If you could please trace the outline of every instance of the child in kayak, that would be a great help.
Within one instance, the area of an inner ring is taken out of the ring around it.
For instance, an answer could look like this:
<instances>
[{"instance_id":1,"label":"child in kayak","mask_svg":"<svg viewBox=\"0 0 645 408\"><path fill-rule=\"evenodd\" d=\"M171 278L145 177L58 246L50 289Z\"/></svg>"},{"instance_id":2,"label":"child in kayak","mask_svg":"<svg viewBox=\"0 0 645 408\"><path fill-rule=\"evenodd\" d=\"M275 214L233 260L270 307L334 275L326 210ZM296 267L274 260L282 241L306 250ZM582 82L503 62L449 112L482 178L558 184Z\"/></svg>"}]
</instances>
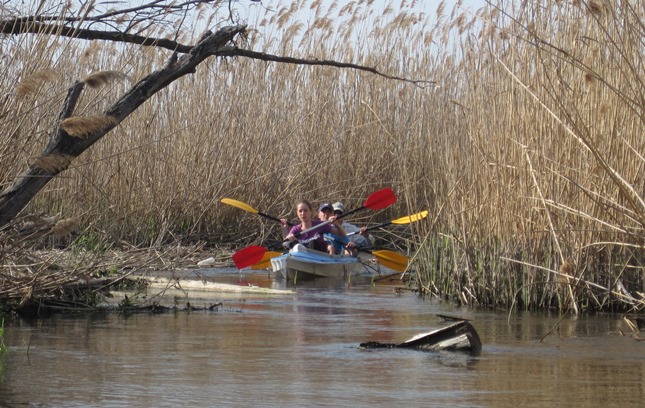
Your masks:
<instances>
[{"instance_id":1,"label":"child in kayak","mask_svg":"<svg viewBox=\"0 0 645 408\"><path fill-rule=\"evenodd\" d=\"M345 233L345 237L336 237L332 235L328 235L328 240L334 245L338 253L354 256L358 256L359 249L370 249L373 245L373 237L367 233L367 227L360 228L348 222L347 223L342 217L338 222ZM337 202L332 205L335 216L340 216L344 214L345 208L341 202Z\"/></svg>"}]
</instances>

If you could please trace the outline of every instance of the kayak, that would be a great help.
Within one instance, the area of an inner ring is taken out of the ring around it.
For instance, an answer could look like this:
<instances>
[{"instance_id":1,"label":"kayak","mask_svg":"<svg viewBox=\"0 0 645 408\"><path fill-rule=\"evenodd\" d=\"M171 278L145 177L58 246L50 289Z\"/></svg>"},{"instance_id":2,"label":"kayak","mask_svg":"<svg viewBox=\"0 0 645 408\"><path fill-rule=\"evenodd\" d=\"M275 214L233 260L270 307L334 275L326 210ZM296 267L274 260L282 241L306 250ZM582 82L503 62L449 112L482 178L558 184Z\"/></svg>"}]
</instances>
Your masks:
<instances>
[{"instance_id":1,"label":"kayak","mask_svg":"<svg viewBox=\"0 0 645 408\"><path fill-rule=\"evenodd\" d=\"M326 278L348 278L356 273L359 262L358 258L347 255L333 255L308 248L301 244L297 244L287 253L271 259L271 267L276 277L290 280L305 279L309 279L317 277Z\"/></svg>"}]
</instances>

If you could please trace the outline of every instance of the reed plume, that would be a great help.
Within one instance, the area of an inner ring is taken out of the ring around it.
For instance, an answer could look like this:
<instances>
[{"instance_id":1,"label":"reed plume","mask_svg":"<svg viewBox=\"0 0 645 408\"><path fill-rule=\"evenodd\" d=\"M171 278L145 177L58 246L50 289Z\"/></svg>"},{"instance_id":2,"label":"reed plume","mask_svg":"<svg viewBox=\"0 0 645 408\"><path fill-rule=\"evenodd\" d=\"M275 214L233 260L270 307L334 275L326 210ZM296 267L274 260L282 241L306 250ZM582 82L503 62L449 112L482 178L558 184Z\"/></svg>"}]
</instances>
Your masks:
<instances>
[{"instance_id":1,"label":"reed plume","mask_svg":"<svg viewBox=\"0 0 645 408\"><path fill-rule=\"evenodd\" d=\"M103 115L90 115L92 116L78 117L72 117L64 119L61 123L61 128L67 132L70 136L74 137L83 138L103 128L113 126L118 123L114 117Z\"/></svg>"}]
</instances>

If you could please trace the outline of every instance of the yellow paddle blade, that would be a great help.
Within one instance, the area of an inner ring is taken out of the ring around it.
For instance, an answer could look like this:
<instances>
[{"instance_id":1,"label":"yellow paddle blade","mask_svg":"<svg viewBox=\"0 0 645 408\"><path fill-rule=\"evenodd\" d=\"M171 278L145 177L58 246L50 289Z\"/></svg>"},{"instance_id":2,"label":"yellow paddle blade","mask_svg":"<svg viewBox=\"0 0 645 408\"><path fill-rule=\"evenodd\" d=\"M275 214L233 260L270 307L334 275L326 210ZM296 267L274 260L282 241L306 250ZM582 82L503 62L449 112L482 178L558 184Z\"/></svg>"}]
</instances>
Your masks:
<instances>
[{"instance_id":1,"label":"yellow paddle blade","mask_svg":"<svg viewBox=\"0 0 645 408\"><path fill-rule=\"evenodd\" d=\"M408 263L408 258L401 254L392 251L386 250L379 250L377 251L373 251L372 253L377 259L381 265L399 272L403 272L406 270Z\"/></svg>"},{"instance_id":2,"label":"yellow paddle blade","mask_svg":"<svg viewBox=\"0 0 645 408\"><path fill-rule=\"evenodd\" d=\"M222 198L221 201L222 203L230 205L249 212L256 214L258 213L258 210L243 202L229 198Z\"/></svg>"},{"instance_id":3,"label":"yellow paddle blade","mask_svg":"<svg viewBox=\"0 0 645 408\"><path fill-rule=\"evenodd\" d=\"M262 270L267 269L271 267L271 263L270 260L266 260L251 266L251 269L254 270Z\"/></svg>"},{"instance_id":4,"label":"yellow paddle blade","mask_svg":"<svg viewBox=\"0 0 645 408\"><path fill-rule=\"evenodd\" d=\"M427 217L429 213L428 211L421 211L421 212L407 216L396 219L391 221L392 224L408 224L422 219Z\"/></svg>"},{"instance_id":5,"label":"yellow paddle blade","mask_svg":"<svg viewBox=\"0 0 645 408\"><path fill-rule=\"evenodd\" d=\"M263 256L260 262L257 263L251 266L251 269L254 270L268 269L271 265L271 259L278 256L282 255L282 253L280 252L271 251L267 251Z\"/></svg>"}]
</instances>

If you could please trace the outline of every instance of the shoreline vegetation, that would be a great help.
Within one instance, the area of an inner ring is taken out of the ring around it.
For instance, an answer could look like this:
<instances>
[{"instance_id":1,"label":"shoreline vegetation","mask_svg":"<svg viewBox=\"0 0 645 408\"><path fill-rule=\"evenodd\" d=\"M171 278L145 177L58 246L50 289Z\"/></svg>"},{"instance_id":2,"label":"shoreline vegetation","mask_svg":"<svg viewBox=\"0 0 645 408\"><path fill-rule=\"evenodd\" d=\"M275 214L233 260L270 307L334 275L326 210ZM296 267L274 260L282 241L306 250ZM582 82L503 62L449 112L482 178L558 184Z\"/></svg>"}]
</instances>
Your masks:
<instances>
[{"instance_id":1,"label":"shoreline vegetation","mask_svg":"<svg viewBox=\"0 0 645 408\"><path fill-rule=\"evenodd\" d=\"M206 60L196 72L158 93L106 137L77 159L36 197L22 215L0 231L0 299L4 305L23 305L58 295L62 286L148 266L176 268L214 255L220 265L232 265L229 254L247 245L280 240L278 225L219 203L221 197L235 197L280 217L296 218L291 211L296 200L343 202L347 208L358 208L367 195L383 187L393 187L400 201L385 211L358 214L347 221L362 227L428 208L431 216L423 222L377 231L377 246L403 252L411 258L410 274L422 293L466 305L511 310L557 310L574 314L595 311L642 314L645 304L645 3L634 1L539 1L527 2L492 2L478 11L445 2L436 10L376 10L369 2L359 1L331 9L312 1L293 2L296 8L277 7L249 33L249 48L312 58L349 61L432 83L419 86L352 70L261 62L240 58ZM77 110L91 120L132 82L166 63L171 53L156 48L32 35L1 39L3 59L0 78L0 186L4 189L27 165L57 166L32 160L48 143L48 130L54 128L68 88L91 73L97 86L89 87L80 99ZM90 122L76 123L79 138ZM301 13L312 13L309 27ZM351 24L333 24L347 18Z\"/></svg>"}]
</instances>

